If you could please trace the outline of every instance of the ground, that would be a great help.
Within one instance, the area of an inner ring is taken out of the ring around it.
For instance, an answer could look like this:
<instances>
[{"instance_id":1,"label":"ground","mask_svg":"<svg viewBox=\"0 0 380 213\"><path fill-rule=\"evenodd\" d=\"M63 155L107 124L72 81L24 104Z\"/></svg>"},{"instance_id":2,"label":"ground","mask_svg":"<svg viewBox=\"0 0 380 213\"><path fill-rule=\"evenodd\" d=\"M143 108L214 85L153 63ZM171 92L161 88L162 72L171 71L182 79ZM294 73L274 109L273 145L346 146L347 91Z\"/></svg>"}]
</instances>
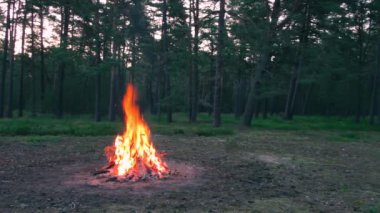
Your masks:
<instances>
[{"instance_id":1,"label":"ground","mask_svg":"<svg viewBox=\"0 0 380 213\"><path fill-rule=\"evenodd\" d=\"M112 143L114 136L91 137L44 136L0 137L0 212L70 212L74 211L97 212L144 212L148 211L159 212L318 212L380 212L380 134L375 132L361 132L347 133L328 131L317 131L241 130L234 135L211 137L180 135L154 135L153 139L158 150L166 152L166 159L173 170L180 174L158 182L138 183L94 183L93 171L106 163L102 148Z\"/></svg>"}]
</instances>

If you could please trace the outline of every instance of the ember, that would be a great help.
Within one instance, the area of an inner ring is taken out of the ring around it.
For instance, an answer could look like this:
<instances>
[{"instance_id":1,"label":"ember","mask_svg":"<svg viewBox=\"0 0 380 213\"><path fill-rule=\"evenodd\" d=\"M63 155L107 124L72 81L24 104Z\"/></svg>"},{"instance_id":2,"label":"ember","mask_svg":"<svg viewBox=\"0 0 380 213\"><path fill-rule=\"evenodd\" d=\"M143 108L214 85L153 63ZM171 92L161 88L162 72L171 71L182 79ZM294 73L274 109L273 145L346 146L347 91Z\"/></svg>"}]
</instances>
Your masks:
<instances>
[{"instance_id":1,"label":"ember","mask_svg":"<svg viewBox=\"0 0 380 213\"><path fill-rule=\"evenodd\" d=\"M109 174L112 176L109 180L133 180L131 181L144 180L150 178L162 178L169 174L170 171L167 165L162 159L162 155L158 153L152 143L150 135L150 130L148 126L141 115L140 110L136 102L137 100L137 92L132 84L128 84L126 92L124 96L122 104L124 112L124 117L125 129L122 135L118 135L116 138L113 146L109 146L105 148L105 152L108 159L109 165L102 169L95 172L94 175Z\"/></svg>"}]
</instances>

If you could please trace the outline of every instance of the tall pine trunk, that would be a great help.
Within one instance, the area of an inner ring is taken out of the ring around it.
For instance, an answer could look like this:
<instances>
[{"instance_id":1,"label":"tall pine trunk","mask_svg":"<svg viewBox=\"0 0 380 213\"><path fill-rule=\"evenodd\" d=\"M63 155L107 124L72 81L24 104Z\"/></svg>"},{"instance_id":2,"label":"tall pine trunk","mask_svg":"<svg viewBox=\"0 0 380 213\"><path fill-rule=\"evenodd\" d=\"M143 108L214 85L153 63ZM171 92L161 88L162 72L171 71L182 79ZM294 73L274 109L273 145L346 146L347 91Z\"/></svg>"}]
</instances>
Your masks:
<instances>
[{"instance_id":1,"label":"tall pine trunk","mask_svg":"<svg viewBox=\"0 0 380 213\"><path fill-rule=\"evenodd\" d=\"M27 14L27 3L28 1L26 0L25 2L23 14L22 25L22 29L21 48L21 56L20 69L19 88L19 101L18 99L19 105L18 116L21 117L23 116L24 102L24 79L25 59L25 42Z\"/></svg>"},{"instance_id":2,"label":"tall pine trunk","mask_svg":"<svg viewBox=\"0 0 380 213\"><path fill-rule=\"evenodd\" d=\"M225 0L221 0L219 1L220 5L219 15L218 22L218 34L217 53L215 74L214 91L213 112L213 126L216 127L220 127L221 125L221 85L223 69L223 62L224 44L225 22Z\"/></svg>"},{"instance_id":3,"label":"tall pine trunk","mask_svg":"<svg viewBox=\"0 0 380 213\"><path fill-rule=\"evenodd\" d=\"M101 93L101 74L98 70L96 74L95 85L95 120L96 122L100 122L101 120L100 103ZM96 35L96 64L98 67L96 68L99 68L99 66L101 62L101 48L100 31L99 14L99 10L97 7L96 19L95 17ZM97 0L97 6L101 5L100 4L99 0Z\"/></svg>"},{"instance_id":4,"label":"tall pine trunk","mask_svg":"<svg viewBox=\"0 0 380 213\"><path fill-rule=\"evenodd\" d=\"M39 13L40 23L40 93L41 111L43 112L45 111L44 107L45 93L45 57L44 50L45 52L44 43L44 10L43 3L40 3Z\"/></svg>"},{"instance_id":5,"label":"tall pine trunk","mask_svg":"<svg viewBox=\"0 0 380 213\"><path fill-rule=\"evenodd\" d=\"M5 83L6 75L8 67L8 61L9 41L9 32L11 24L10 15L11 6L12 2L13 1L9 0L7 2L7 7L6 24L4 37L3 46L3 48L2 69L0 84L0 118L4 118L4 108L5 102L4 104L5 96Z\"/></svg>"},{"instance_id":6,"label":"tall pine trunk","mask_svg":"<svg viewBox=\"0 0 380 213\"><path fill-rule=\"evenodd\" d=\"M214 91L214 89L215 83L214 85L215 79L215 60L216 60L214 56L215 50L214 40L211 37L210 42L210 66L208 76L209 81L208 82L207 88L209 92L208 103L208 115L212 117L213 111Z\"/></svg>"},{"instance_id":7,"label":"tall pine trunk","mask_svg":"<svg viewBox=\"0 0 380 213\"><path fill-rule=\"evenodd\" d=\"M35 37L36 39L34 26L35 24L35 22L34 15L35 17L34 8L32 8L31 17L31 68L30 68L32 80L31 91L32 89L32 115L33 117L36 116L36 84L35 65Z\"/></svg>"},{"instance_id":8,"label":"tall pine trunk","mask_svg":"<svg viewBox=\"0 0 380 213\"><path fill-rule=\"evenodd\" d=\"M308 40L308 37L310 25L310 18L311 20L308 4L305 8L303 25L301 31L299 38L300 38L300 42L298 47L297 56L297 60L295 68L294 68L290 82L289 90L284 114L284 118L287 120L292 120L294 112L296 99L297 95L300 75L302 69L304 57L304 52L306 48Z\"/></svg>"},{"instance_id":9,"label":"tall pine trunk","mask_svg":"<svg viewBox=\"0 0 380 213\"><path fill-rule=\"evenodd\" d=\"M61 61L59 65L58 76L58 92L57 97L58 95L57 108L57 116L58 118L62 118L63 114L63 109L64 83L66 64L65 60ZM61 37L61 48L64 52L65 51L67 50L68 42L69 24L70 18L70 11L68 3L67 2L63 9L63 13L62 16L63 21L61 29L62 32Z\"/></svg>"},{"instance_id":10,"label":"tall pine trunk","mask_svg":"<svg viewBox=\"0 0 380 213\"><path fill-rule=\"evenodd\" d=\"M108 117L109 121L115 121L116 115L116 99L117 81L117 67L116 65L112 65L111 71L110 84L110 90L109 107ZM116 54L115 52L114 54Z\"/></svg>"},{"instance_id":11,"label":"tall pine trunk","mask_svg":"<svg viewBox=\"0 0 380 213\"><path fill-rule=\"evenodd\" d=\"M378 93L378 89L380 70L380 34L379 36L377 46L377 50L376 65L372 81L373 81L372 86L371 99L371 103L370 112L369 121L371 125L375 124L375 117L377 112L378 114L378 98L379 100ZM380 30L380 22L378 25L378 29Z\"/></svg>"},{"instance_id":12,"label":"tall pine trunk","mask_svg":"<svg viewBox=\"0 0 380 213\"><path fill-rule=\"evenodd\" d=\"M253 116L255 109L255 102L257 101L257 97L258 89L261 79L262 74L266 66L267 62L269 58L269 48L270 44L271 43L267 42L264 45L264 49L255 68L254 76L251 77L250 89L249 93L244 112L243 121L243 125L246 126L250 126L253 118Z\"/></svg>"},{"instance_id":13,"label":"tall pine trunk","mask_svg":"<svg viewBox=\"0 0 380 213\"><path fill-rule=\"evenodd\" d=\"M13 88L14 80L15 60L15 44L17 36L18 12L15 18L16 5L16 1L13 2L12 19L13 21L10 36L10 71L9 75L8 94L8 106L6 115L9 119L13 117ZM21 5L21 1L19 4L19 9Z\"/></svg>"},{"instance_id":14,"label":"tall pine trunk","mask_svg":"<svg viewBox=\"0 0 380 213\"><path fill-rule=\"evenodd\" d=\"M365 70L363 68L365 65L365 30L365 19L364 21L365 14L364 3L361 1L359 1L359 5L358 10L356 14L356 21L358 25L357 27L358 29L357 36L358 34L358 41L357 39L358 45L359 54L358 57L358 63L359 67L357 75L357 79L355 79L356 87L357 98L356 102L355 123L359 123L361 119L362 115L363 87L362 82L363 84L363 73L361 73Z\"/></svg>"},{"instance_id":15,"label":"tall pine trunk","mask_svg":"<svg viewBox=\"0 0 380 213\"><path fill-rule=\"evenodd\" d=\"M188 100L189 108L188 115L188 119L190 123L192 119L193 109L192 110L193 97L193 68L194 64L193 59L193 38L192 34L193 24L193 18L192 14L193 8L193 1L195 0L189 0L189 21L188 26L189 24L188 35L189 40L188 42L189 62L188 70L189 68L188 75L189 79L188 86L188 96L189 94Z\"/></svg>"},{"instance_id":16,"label":"tall pine trunk","mask_svg":"<svg viewBox=\"0 0 380 213\"><path fill-rule=\"evenodd\" d=\"M233 96L234 104L234 115L236 119L240 118L242 114L244 109L243 109L245 94L245 85L246 81L244 77L245 77L243 72L244 72L245 67L243 66L245 63L244 58L245 56L243 52L244 52L245 45L240 45L239 50L239 63L240 63L237 68L237 73L233 88L234 90Z\"/></svg>"},{"instance_id":17,"label":"tall pine trunk","mask_svg":"<svg viewBox=\"0 0 380 213\"><path fill-rule=\"evenodd\" d=\"M117 62L116 64L117 56L117 36L113 35L112 48L112 57L113 63L111 68L110 85L109 103L108 110L108 117L109 121L114 121L116 117L116 100L117 94L116 96L117 88ZM113 12L115 16L113 17L112 18L112 29L114 34L116 33L116 14L117 8L116 1L113 7Z\"/></svg>"},{"instance_id":18,"label":"tall pine trunk","mask_svg":"<svg viewBox=\"0 0 380 213\"><path fill-rule=\"evenodd\" d=\"M193 12L194 22L194 35L193 52L192 65L191 80L192 78L191 85L191 93L190 122L196 122L197 120L199 97L198 99L199 93L198 95L199 83L199 55L199 33L200 29L199 16L199 9L200 11L199 4L199 0L195 0L190 2L194 4L192 7L193 9L192 14Z\"/></svg>"},{"instance_id":19,"label":"tall pine trunk","mask_svg":"<svg viewBox=\"0 0 380 213\"><path fill-rule=\"evenodd\" d=\"M248 127L251 126L252 121L255 108L254 106L257 98L258 87L262 77L262 73L263 73L269 60L270 53L272 45L273 40L275 36L275 32L277 27L277 23L280 15L280 0L275 0L273 4L273 10L270 18L270 22L268 22L268 28L265 35L263 38L262 50L257 63L255 67L255 71L252 75L250 82L250 89L245 107L243 118L243 125Z\"/></svg>"},{"instance_id":20,"label":"tall pine trunk","mask_svg":"<svg viewBox=\"0 0 380 213\"><path fill-rule=\"evenodd\" d=\"M167 20L168 12L168 5L167 0L163 0L163 4L162 9L163 7L162 26L162 65L163 87L163 92L162 97L167 100L166 101L165 108L167 115L167 122L172 122L172 114L171 97L171 93L170 76L168 72L168 18Z\"/></svg>"}]
</instances>

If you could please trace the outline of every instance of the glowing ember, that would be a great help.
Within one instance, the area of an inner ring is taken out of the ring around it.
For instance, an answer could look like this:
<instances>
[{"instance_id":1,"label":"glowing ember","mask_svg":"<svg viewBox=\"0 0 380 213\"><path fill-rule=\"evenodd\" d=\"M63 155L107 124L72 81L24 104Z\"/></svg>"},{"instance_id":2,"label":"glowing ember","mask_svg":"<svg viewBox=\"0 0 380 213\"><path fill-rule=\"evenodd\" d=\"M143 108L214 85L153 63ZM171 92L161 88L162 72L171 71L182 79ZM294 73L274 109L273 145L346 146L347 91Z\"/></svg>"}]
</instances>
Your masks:
<instances>
[{"instance_id":1,"label":"glowing ember","mask_svg":"<svg viewBox=\"0 0 380 213\"><path fill-rule=\"evenodd\" d=\"M111 172L112 175L120 177L133 177L135 178L143 176L147 174L156 175L160 178L169 173L169 169L166 163L161 159L161 155L157 152L152 143L150 136L150 130L140 113L140 110L136 102L137 98L137 92L132 84L128 84L126 93L124 96L122 104L123 105L125 129L123 134L116 137L114 145L105 148L105 152L108 158L110 165L113 165Z\"/></svg>"}]
</instances>

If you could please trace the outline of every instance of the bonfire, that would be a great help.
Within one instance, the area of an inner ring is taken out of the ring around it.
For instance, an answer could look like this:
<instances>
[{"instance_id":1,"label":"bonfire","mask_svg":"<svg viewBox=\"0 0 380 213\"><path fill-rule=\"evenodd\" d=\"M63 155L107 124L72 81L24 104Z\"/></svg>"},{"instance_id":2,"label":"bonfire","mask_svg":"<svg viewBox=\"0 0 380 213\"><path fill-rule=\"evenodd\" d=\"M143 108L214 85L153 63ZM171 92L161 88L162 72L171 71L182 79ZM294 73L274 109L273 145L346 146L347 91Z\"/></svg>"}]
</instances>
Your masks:
<instances>
[{"instance_id":1,"label":"bonfire","mask_svg":"<svg viewBox=\"0 0 380 213\"><path fill-rule=\"evenodd\" d=\"M117 136L113 145L105 147L105 153L107 157L109 165L94 174L97 175L106 173L112 177L111 179L118 180L128 180L137 181L142 179L153 178L157 179L162 178L169 174L170 171L167 165L162 159L163 154L157 152L152 142L149 127L142 117L137 101L138 96L137 91L132 84L128 84L126 90L122 103L124 114L124 120L125 128L123 133Z\"/></svg>"}]
</instances>

